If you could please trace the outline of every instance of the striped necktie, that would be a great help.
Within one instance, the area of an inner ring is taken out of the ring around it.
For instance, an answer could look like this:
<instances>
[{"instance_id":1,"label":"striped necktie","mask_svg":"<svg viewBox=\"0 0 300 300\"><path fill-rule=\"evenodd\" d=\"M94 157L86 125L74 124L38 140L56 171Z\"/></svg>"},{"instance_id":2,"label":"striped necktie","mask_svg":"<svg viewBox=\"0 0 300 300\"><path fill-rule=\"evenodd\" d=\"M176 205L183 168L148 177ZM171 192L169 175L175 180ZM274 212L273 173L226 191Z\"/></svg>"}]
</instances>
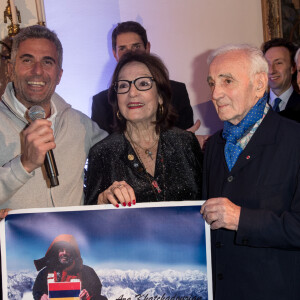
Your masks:
<instances>
[{"instance_id":1,"label":"striped necktie","mask_svg":"<svg viewBox=\"0 0 300 300\"><path fill-rule=\"evenodd\" d=\"M280 98L276 98L274 102L273 109L275 112L280 112L279 104L280 104L282 100Z\"/></svg>"}]
</instances>

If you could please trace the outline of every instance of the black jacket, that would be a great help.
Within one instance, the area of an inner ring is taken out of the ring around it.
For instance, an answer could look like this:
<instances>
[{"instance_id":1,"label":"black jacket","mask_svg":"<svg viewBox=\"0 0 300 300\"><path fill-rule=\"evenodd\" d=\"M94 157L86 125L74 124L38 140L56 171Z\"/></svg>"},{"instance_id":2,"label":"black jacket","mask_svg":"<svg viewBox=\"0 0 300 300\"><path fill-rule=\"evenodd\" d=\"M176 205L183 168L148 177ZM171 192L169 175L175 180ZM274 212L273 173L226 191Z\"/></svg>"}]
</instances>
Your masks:
<instances>
[{"instance_id":1,"label":"black jacket","mask_svg":"<svg viewBox=\"0 0 300 300\"><path fill-rule=\"evenodd\" d=\"M279 112L280 115L284 117L295 121L300 122L300 94L299 94L294 90L290 97L284 110Z\"/></svg>"},{"instance_id":2,"label":"black jacket","mask_svg":"<svg viewBox=\"0 0 300 300\"><path fill-rule=\"evenodd\" d=\"M175 128L161 133L158 148L154 178L149 174L145 172L132 147L123 134L118 133L114 133L95 145L90 151L88 163L86 194L85 204L96 204L98 195L106 189L115 181L125 181L134 189L137 202L171 201L190 200L201 199L202 171L202 153L198 142L194 134ZM162 191L158 193L151 184L155 179Z\"/></svg>"}]
</instances>

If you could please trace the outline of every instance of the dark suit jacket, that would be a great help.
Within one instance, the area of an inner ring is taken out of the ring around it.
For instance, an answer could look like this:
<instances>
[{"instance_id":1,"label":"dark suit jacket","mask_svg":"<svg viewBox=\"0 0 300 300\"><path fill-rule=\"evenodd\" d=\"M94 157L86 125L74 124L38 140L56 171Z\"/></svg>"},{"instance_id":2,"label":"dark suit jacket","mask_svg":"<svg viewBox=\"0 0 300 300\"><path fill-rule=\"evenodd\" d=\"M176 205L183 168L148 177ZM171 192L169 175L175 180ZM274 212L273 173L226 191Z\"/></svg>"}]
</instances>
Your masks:
<instances>
[{"instance_id":1,"label":"dark suit jacket","mask_svg":"<svg viewBox=\"0 0 300 300\"><path fill-rule=\"evenodd\" d=\"M300 122L300 94L299 94L294 90L289 99L285 109L284 110L279 112L279 114L286 118Z\"/></svg>"},{"instance_id":2,"label":"dark suit jacket","mask_svg":"<svg viewBox=\"0 0 300 300\"><path fill-rule=\"evenodd\" d=\"M239 224L237 232L223 229L211 231L212 263L215 300L241 299L246 300L286 299L293 300L300 299L300 152L300 125L287 119L283 118L270 109L263 121L239 157L236 163L229 173L224 156L225 141L220 132L211 137L206 146L204 162L204 199L215 197L226 197L236 204L242 207Z\"/></svg>"},{"instance_id":3,"label":"dark suit jacket","mask_svg":"<svg viewBox=\"0 0 300 300\"><path fill-rule=\"evenodd\" d=\"M177 123L176 121L175 126L184 130L190 128L194 124L193 119L193 111L190 102L187 90L185 84L180 82L170 80L171 87L172 93L172 104L178 116ZM111 106L108 102L108 90L104 90L93 97L92 110L92 114L91 118L98 124L100 128L106 131L110 134L114 131L112 130L113 120L113 110Z\"/></svg>"}]
</instances>

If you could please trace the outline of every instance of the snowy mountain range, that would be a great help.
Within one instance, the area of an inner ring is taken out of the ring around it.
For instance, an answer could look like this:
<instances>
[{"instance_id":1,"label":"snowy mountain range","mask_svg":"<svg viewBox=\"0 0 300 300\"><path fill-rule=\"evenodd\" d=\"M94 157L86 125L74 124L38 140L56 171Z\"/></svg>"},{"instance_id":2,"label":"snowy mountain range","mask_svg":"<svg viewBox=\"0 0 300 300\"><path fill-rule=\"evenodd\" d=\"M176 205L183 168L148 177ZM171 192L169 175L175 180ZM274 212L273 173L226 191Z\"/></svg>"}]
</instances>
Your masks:
<instances>
[{"instance_id":1,"label":"snowy mountain range","mask_svg":"<svg viewBox=\"0 0 300 300\"><path fill-rule=\"evenodd\" d=\"M95 270L102 283L102 295L106 296L109 300L139 300L208 300L207 282L207 278L205 274L200 271L196 270L177 271L173 270L165 270L161 272L154 272L147 270L126 270L109 269L107 270ZM29 272L24 271L8 275L8 299L13 300L18 300L25 299L24 294L28 300L28 295L31 291L38 272Z\"/></svg>"}]
</instances>

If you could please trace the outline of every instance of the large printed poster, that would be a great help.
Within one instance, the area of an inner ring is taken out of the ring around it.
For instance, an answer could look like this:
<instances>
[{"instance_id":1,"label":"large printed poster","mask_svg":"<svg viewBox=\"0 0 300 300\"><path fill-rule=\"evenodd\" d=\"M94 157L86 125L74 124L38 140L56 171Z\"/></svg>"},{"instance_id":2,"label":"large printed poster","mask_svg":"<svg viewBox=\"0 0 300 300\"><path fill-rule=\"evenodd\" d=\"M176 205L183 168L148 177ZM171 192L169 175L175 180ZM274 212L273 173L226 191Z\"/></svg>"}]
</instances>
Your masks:
<instances>
[{"instance_id":1,"label":"large printed poster","mask_svg":"<svg viewBox=\"0 0 300 300\"><path fill-rule=\"evenodd\" d=\"M116 208L110 205L50 209L20 210L12 211L1 223L1 244L3 299L39 299L45 294L51 299L148 300L212 300L210 253L210 238L209 229L199 213L202 201L186 201L154 204L138 204L130 208ZM67 281L67 284L58 284L57 281Z\"/></svg>"}]
</instances>

